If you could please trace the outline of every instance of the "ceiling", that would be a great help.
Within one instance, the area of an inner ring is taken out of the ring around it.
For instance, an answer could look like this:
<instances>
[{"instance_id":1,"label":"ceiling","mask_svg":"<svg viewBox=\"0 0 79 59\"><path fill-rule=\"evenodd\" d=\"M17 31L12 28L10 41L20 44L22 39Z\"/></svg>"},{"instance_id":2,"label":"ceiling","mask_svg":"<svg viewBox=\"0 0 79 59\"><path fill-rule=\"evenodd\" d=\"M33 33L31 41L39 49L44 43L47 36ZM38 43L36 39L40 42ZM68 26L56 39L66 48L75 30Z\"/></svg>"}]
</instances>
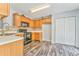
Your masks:
<instances>
[{"instance_id":1,"label":"ceiling","mask_svg":"<svg viewBox=\"0 0 79 59\"><path fill-rule=\"evenodd\" d=\"M15 11L19 13L21 13L25 15L26 16L27 16L31 18L39 18L43 16L50 15L50 14L53 15L59 13L70 11L74 10L79 9L79 4L77 3L49 3L51 7L40 11L35 13L32 13L28 10L36 6L38 6L46 3L11 3L11 8Z\"/></svg>"}]
</instances>

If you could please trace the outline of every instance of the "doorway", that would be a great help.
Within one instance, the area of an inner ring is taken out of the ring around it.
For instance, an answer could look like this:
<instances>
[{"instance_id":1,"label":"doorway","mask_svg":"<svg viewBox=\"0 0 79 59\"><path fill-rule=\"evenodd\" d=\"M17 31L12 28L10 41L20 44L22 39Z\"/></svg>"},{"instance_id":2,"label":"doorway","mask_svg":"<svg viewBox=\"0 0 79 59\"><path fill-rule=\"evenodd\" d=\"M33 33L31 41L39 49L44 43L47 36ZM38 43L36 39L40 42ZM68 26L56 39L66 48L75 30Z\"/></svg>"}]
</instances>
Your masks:
<instances>
[{"instance_id":1,"label":"doorway","mask_svg":"<svg viewBox=\"0 0 79 59\"><path fill-rule=\"evenodd\" d=\"M52 33L51 27L51 24L43 24L42 27L42 39L43 41L47 41L51 42L52 40L51 36L52 37L51 35Z\"/></svg>"}]
</instances>

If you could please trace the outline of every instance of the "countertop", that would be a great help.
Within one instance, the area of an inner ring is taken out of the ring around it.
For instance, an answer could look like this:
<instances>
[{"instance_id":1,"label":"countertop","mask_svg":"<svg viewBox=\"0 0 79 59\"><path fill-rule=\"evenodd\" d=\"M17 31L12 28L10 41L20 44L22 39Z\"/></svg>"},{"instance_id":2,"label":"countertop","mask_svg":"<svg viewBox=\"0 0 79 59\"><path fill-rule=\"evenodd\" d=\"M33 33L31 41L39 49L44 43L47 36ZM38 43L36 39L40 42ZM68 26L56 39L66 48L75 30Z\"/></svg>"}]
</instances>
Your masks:
<instances>
[{"instance_id":1,"label":"countertop","mask_svg":"<svg viewBox=\"0 0 79 59\"><path fill-rule=\"evenodd\" d=\"M23 40L23 37L20 37L15 35L12 35L8 36L0 36L0 45L1 45L13 42L19 40Z\"/></svg>"},{"instance_id":2,"label":"countertop","mask_svg":"<svg viewBox=\"0 0 79 59\"><path fill-rule=\"evenodd\" d=\"M17 31L5 31L4 33L6 34L7 33L8 34L13 33L17 33ZM1 35L2 33L3 32L0 32Z\"/></svg>"},{"instance_id":3,"label":"countertop","mask_svg":"<svg viewBox=\"0 0 79 59\"><path fill-rule=\"evenodd\" d=\"M30 29L26 31L29 32L42 32L42 30L38 29L32 29L34 30Z\"/></svg>"},{"instance_id":4,"label":"countertop","mask_svg":"<svg viewBox=\"0 0 79 59\"><path fill-rule=\"evenodd\" d=\"M32 31L28 30L27 32L43 32L41 31L36 31L30 30Z\"/></svg>"}]
</instances>

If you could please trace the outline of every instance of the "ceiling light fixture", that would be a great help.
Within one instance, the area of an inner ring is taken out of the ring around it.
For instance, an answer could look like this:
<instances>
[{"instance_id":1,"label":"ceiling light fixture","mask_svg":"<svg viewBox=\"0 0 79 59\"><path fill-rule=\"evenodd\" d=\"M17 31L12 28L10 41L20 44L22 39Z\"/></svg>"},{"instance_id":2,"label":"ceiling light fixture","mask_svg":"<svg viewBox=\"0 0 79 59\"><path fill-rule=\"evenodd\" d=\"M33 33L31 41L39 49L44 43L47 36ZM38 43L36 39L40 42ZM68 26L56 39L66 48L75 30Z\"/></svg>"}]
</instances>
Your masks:
<instances>
[{"instance_id":1,"label":"ceiling light fixture","mask_svg":"<svg viewBox=\"0 0 79 59\"><path fill-rule=\"evenodd\" d=\"M51 7L50 6L49 4L44 4L46 5L41 5L34 8L31 8L30 11L32 13L34 13L41 10Z\"/></svg>"}]
</instances>

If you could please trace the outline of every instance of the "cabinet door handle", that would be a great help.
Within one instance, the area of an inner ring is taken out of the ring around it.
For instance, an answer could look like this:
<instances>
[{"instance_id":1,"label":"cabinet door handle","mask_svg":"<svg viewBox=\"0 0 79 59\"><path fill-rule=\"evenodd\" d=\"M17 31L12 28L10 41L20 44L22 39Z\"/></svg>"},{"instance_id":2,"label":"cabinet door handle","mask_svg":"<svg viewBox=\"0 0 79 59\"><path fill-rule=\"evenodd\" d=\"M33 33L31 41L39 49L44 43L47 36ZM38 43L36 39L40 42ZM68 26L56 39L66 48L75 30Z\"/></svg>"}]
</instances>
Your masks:
<instances>
[{"instance_id":1,"label":"cabinet door handle","mask_svg":"<svg viewBox=\"0 0 79 59\"><path fill-rule=\"evenodd\" d=\"M16 43L16 46L20 46L20 44L18 43Z\"/></svg>"}]
</instances>

